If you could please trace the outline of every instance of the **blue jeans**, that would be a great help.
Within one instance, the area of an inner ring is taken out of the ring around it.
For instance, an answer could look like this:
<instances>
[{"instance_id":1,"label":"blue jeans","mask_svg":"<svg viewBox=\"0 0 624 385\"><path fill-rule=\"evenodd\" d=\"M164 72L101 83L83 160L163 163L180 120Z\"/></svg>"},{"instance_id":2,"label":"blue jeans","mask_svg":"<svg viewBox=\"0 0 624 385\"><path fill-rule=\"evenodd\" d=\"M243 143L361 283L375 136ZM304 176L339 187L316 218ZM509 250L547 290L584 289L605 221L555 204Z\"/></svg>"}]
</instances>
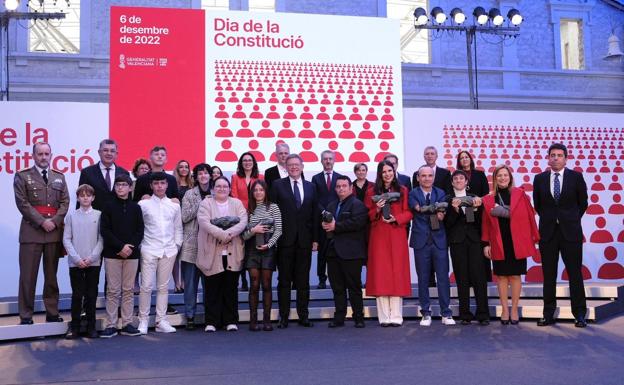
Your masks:
<instances>
[{"instance_id":1,"label":"blue jeans","mask_svg":"<svg viewBox=\"0 0 624 385\"><path fill-rule=\"evenodd\" d=\"M182 276L184 281L184 292L185 314L186 318L194 317L195 315L197 304L197 296L200 274L200 273L195 264L181 261Z\"/></svg>"},{"instance_id":2,"label":"blue jeans","mask_svg":"<svg viewBox=\"0 0 624 385\"><path fill-rule=\"evenodd\" d=\"M439 302L442 316L447 317L452 316L452 312L449 307L450 297L449 264L449 260L447 250L438 248L434 243L429 243L422 248L418 249L414 249L414 253L416 268L418 279L418 286L419 290L418 295L421 308L421 313L423 316L431 314L430 306L429 285L429 280L432 260L434 265L436 276Z\"/></svg>"}]
</instances>

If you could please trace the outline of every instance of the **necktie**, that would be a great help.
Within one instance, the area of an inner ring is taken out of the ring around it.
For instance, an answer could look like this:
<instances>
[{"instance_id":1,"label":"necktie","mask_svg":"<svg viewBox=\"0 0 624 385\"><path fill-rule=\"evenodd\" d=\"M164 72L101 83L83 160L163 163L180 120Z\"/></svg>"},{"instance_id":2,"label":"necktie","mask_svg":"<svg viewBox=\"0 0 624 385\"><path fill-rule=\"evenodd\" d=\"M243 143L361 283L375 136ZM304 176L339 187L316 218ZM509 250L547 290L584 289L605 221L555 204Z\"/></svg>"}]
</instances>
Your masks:
<instances>
[{"instance_id":1,"label":"necktie","mask_svg":"<svg viewBox=\"0 0 624 385\"><path fill-rule=\"evenodd\" d=\"M43 169L45 170L42 170L42 176L45 183L47 185L48 183L47 170Z\"/></svg>"},{"instance_id":2,"label":"necktie","mask_svg":"<svg viewBox=\"0 0 624 385\"><path fill-rule=\"evenodd\" d=\"M426 196L426 200L425 205L429 206L431 204L430 197L430 193L427 193Z\"/></svg>"},{"instance_id":3,"label":"necktie","mask_svg":"<svg viewBox=\"0 0 624 385\"><path fill-rule=\"evenodd\" d=\"M294 194L295 202L297 209L301 208L302 203L301 198L300 192L298 186L298 182L296 181L294 181L294 186L293 190Z\"/></svg>"},{"instance_id":4,"label":"necktie","mask_svg":"<svg viewBox=\"0 0 624 385\"><path fill-rule=\"evenodd\" d=\"M561 192L561 188L559 176L559 173L555 173L555 176L553 190L553 194L555 201L559 202L558 201L560 198Z\"/></svg>"},{"instance_id":5,"label":"necktie","mask_svg":"<svg viewBox=\"0 0 624 385\"><path fill-rule=\"evenodd\" d=\"M336 219L338 218L341 210L341 206L342 202L339 202L336 209L335 218Z\"/></svg>"},{"instance_id":6,"label":"necktie","mask_svg":"<svg viewBox=\"0 0 624 385\"><path fill-rule=\"evenodd\" d=\"M109 191L112 189L111 177L110 172L111 168L110 167L106 167L105 169L106 171L105 180L107 187Z\"/></svg>"},{"instance_id":7,"label":"necktie","mask_svg":"<svg viewBox=\"0 0 624 385\"><path fill-rule=\"evenodd\" d=\"M326 183L328 191L332 190L331 189L331 173L326 173Z\"/></svg>"}]
</instances>

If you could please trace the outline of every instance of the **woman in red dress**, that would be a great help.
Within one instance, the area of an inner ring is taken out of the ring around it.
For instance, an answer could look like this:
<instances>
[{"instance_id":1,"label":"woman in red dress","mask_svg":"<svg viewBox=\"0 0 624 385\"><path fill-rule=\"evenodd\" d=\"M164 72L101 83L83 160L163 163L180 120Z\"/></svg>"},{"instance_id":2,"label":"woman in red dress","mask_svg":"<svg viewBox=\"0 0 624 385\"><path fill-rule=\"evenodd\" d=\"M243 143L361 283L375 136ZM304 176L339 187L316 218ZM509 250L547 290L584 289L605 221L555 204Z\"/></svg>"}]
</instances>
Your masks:
<instances>
[{"instance_id":1,"label":"woman in red dress","mask_svg":"<svg viewBox=\"0 0 624 385\"><path fill-rule=\"evenodd\" d=\"M401 326L403 321L402 312L402 297L411 295L411 288L409 256L406 225L412 220L412 214L408 206L408 188L399 185L392 163L385 161L378 163L376 180L374 188L367 191L364 202L369 210L369 217L371 224L368 253L366 293L377 297L377 312L379 321L382 327L393 326ZM400 192L400 199L390 202L385 199L373 202L373 196L389 192ZM386 219L383 214L383 208L386 204L390 206L390 216Z\"/></svg>"}]
</instances>

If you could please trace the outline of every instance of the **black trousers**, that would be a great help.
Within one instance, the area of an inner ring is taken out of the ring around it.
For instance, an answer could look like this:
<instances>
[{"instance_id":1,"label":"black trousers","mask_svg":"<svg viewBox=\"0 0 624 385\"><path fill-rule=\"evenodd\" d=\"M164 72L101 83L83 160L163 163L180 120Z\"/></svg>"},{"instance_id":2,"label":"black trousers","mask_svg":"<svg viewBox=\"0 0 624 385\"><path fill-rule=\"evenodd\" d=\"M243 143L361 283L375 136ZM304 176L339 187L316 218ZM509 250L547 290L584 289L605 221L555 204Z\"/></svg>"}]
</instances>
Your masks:
<instances>
[{"instance_id":1,"label":"black trousers","mask_svg":"<svg viewBox=\"0 0 624 385\"><path fill-rule=\"evenodd\" d=\"M241 272L226 271L213 275L203 277L203 284L205 321L206 325L211 325L220 328L229 324L236 324L238 321L238 280Z\"/></svg>"},{"instance_id":2,"label":"black trousers","mask_svg":"<svg viewBox=\"0 0 624 385\"><path fill-rule=\"evenodd\" d=\"M572 312L575 318L585 317L587 309L583 278L582 277L582 242L569 242L564 239L558 226L553 237L553 238L547 241L540 241L539 246L542 259L542 266L544 278L543 289L543 298L544 302L543 317L547 319L553 319L556 308L556 287L559 255L560 253L568 273Z\"/></svg>"},{"instance_id":3,"label":"black trousers","mask_svg":"<svg viewBox=\"0 0 624 385\"><path fill-rule=\"evenodd\" d=\"M290 247L282 247L278 248L278 257L277 261L278 271L278 298L280 318L287 321L290 310L291 287L294 280L296 288L296 299L297 313L300 320L308 319L309 314L308 307L310 292L309 278L311 263L311 248L302 248L295 245Z\"/></svg>"},{"instance_id":4,"label":"black trousers","mask_svg":"<svg viewBox=\"0 0 624 385\"><path fill-rule=\"evenodd\" d=\"M319 242L317 256L317 275L320 283L326 281L328 277L327 274L327 247L329 240L326 236L326 232L320 228L319 235Z\"/></svg>"},{"instance_id":5,"label":"black trousers","mask_svg":"<svg viewBox=\"0 0 624 385\"><path fill-rule=\"evenodd\" d=\"M71 314L72 318L70 326L73 330L80 330L81 312L84 306L87 322L87 330L95 330L96 322L96 302L98 294L98 290L100 271L100 266L93 266L82 269L75 267L69 268L70 278L70 282L72 289Z\"/></svg>"},{"instance_id":6,"label":"black trousers","mask_svg":"<svg viewBox=\"0 0 624 385\"><path fill-rule=\"evenodd\" d=\"M344 322L347 311L347 291L353 314L353 318L356 322L364 320L363 307L363 302L361 276L363 261L362 259L348 260L341 259L330 254L327 258L328 272L329 279L333 293L335 305L334 321L339 322Z\"/></svg>"},{"instance_id":7,"label":"black trousers","mask_svg":"<svg viewBox=\"0 0 624 385\"><path fill-rule=\"evenodd\" d=\"M461 320L471 320L475 318L480 321L490 319L488 304L487 285L485 270L483 267L481 243L473 241L466 238L462 243L450 243L450 253L458 291L459 305L459 315ZM471 284L473 288L477 307L474 317L470 309L470 290Z\"/></svg>"}]
</instances>

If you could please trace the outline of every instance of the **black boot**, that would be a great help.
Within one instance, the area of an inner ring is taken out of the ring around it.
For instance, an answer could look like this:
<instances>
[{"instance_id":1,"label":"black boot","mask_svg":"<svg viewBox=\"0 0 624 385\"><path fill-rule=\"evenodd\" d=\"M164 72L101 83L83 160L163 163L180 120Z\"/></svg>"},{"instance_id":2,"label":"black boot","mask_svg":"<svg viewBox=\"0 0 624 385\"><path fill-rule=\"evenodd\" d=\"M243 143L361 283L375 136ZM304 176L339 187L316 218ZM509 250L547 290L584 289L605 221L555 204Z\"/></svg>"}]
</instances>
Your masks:
<instances>
[{"instance_id":1,"label":"black boot","mask_svg":"<svg viewBox=\"0 0 624 385\"><path fill-rule=\"evenodd\" d=\"M272 292L270 288L267 290L263 290L263 331L272 331L273 329L271 322L271 316L272 296Z\"/></svg>"}]
</instances>

